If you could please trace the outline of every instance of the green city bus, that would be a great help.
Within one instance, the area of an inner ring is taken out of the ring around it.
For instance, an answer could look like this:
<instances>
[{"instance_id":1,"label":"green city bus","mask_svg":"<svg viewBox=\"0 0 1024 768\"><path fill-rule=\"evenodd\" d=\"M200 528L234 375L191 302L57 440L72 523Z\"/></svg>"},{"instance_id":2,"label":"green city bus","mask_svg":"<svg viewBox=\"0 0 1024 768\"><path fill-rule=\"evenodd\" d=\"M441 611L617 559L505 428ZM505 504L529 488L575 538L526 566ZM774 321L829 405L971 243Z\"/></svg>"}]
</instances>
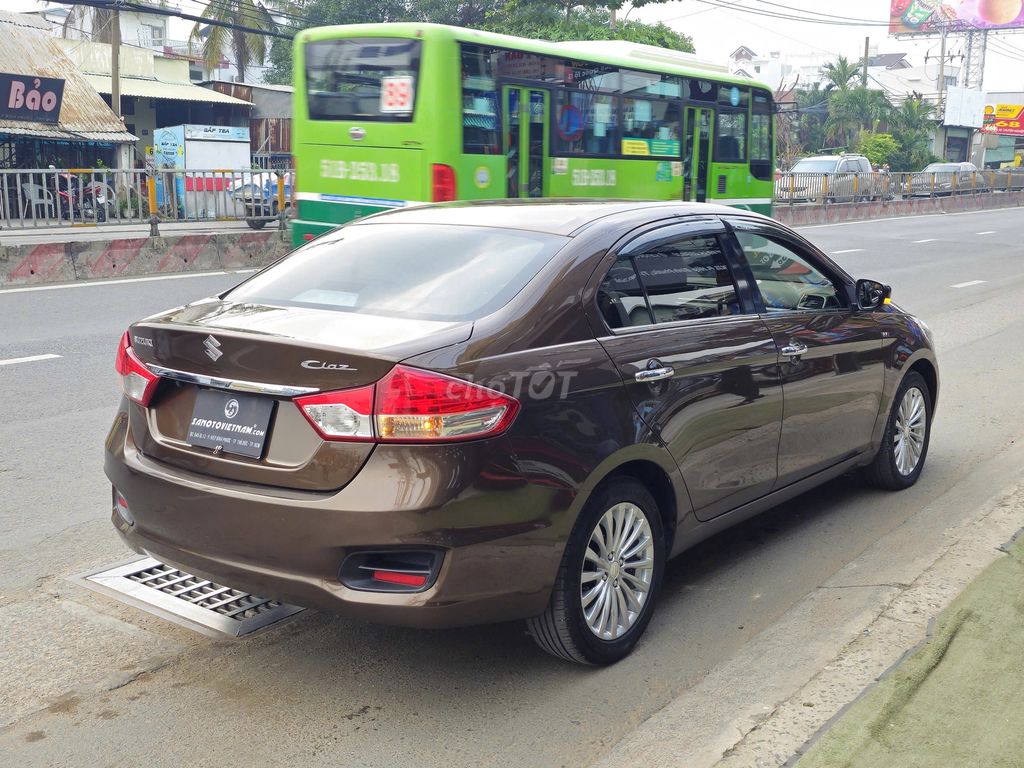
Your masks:
<instances>
[{"instance_id":1,"label":"green city bus","mask_svg":"<svg viewBox=\"0 0 1024 768\"><path fill-rule=\"evenodd\" d=\"M303 30L295 39L293 152L296 166L297 212L292 235L296 245L346 221L389 208L445 200L535 197L577 197L710 201L770 213L774 165L771 90L686 54L618 41L553 43L433 24L400 23L338 26Z\"/></svg>"}]
</instances>

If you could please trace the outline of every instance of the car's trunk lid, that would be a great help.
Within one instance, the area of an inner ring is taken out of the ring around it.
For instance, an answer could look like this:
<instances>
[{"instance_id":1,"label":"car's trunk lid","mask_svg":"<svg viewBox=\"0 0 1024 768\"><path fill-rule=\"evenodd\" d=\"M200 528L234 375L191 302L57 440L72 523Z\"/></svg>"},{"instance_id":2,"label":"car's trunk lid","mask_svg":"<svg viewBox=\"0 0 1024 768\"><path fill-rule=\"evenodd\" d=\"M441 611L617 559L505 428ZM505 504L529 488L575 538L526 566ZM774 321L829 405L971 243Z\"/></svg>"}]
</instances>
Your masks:
<instances>
[{"instance_id":1,"label":"car's trunk lid","mask_svg":"<svg viewBox=\"0 0 1024 768\"><path fill-rule=\"evenodd\" d=\"M291 400L304 393L352 388L377 382L401 359L468 339L472 323L413 320L341 311L235 303L214 299L186 306L135 324L129 330L132 346L140 359L163 378L149 409L135 411L131 425L138 445L152 458L192 471L238 481L314 491L331 490L344 486L358 471L372 449L372 443L323 441ZM254 458L192 444L189 434L202 390L237 392L245 413L245 398L273 401L267 433L260 456Z\"/></svg>"}]
</instances>

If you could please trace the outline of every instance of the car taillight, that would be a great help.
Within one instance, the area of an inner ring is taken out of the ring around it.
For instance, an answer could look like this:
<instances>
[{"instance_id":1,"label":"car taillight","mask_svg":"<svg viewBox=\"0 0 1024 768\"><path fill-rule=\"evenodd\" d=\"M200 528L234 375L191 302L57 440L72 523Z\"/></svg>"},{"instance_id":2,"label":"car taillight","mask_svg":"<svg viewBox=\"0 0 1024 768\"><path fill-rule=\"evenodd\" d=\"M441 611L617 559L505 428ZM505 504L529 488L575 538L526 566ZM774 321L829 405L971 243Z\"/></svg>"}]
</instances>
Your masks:
<instances>
[{"instance_id":1,"label":"car taillight","mask_svg":"<svg viewBox=\"0 0 1024 768\"><path fill-rule=\"evenodd\" d=\"M456 178L454 169L448 165L440 164L432 164L432 202L439 202L452 201L456 199Z\"/></svg>"},{"instance_id":2,"label":"car taillight","mask_svg":"<svg viewBox=\"0 0 1024 768\"><path fill-rule=\"evenodd\" d=\"M137 357L131 345L129 334L127 330L121 339L115 363L115 370L120 375L122 387L125 395L135 402L147 407L159 381L159 377L147 368L145 364Z\"/></svg>"},{"instance_id":3,"label":"car taillight","mask_svg":"<svg viewBox=\"0 0 1024 768\"><path fill-rule=\"evenodd\" d=\"M375 401L375 423L378 437L385 441L409 441L466 439L499 433L509 426L519 409L519 402L512 397L463 380L404 366L397 366L378 383Z\"/></svg>"},{"instance_id":4,"label":"car taillight","mask_svg":"<svg viewBox=\"0 0 1024 768\"><path fill-rule=\"evenodd\" d=\"M460 379L398 365L376 384L362 388L317 394L296 399L296 404L321 436L328 440L376 440L380 442L430 442L464 440L496 435L508 428L521 406L515 398Z\"/></svg>"}]
</instances>

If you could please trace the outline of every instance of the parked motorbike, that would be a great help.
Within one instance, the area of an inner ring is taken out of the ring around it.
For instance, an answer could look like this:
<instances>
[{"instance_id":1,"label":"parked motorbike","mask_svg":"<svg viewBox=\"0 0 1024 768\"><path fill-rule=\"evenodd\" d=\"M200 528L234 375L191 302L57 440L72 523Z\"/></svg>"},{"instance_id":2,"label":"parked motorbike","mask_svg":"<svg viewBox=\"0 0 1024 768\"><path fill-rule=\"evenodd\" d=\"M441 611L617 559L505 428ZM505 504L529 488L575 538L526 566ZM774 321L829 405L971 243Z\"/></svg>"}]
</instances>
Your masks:
<instances>
[{"instance_id":1,"label":"parked motorbike","mask_svg":"<svg viewBox=\"0 0 1024 768\"><path fill-rule=\"evenodd\" d=\"M104 222L107 216L107 199L105 185L100 183L83 183L79 176L71 173L57 174L57 187L54 191L57 205L61 219Z\"/></svg>"}]
</instances>

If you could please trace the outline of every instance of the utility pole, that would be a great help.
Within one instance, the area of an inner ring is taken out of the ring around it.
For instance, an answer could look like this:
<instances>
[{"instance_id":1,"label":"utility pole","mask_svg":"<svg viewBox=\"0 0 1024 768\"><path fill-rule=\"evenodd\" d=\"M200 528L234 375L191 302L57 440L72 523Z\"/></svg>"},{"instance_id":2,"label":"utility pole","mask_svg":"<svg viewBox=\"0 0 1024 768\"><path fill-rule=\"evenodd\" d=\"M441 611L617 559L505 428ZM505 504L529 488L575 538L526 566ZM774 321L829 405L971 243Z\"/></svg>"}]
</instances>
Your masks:
<instances>
[{"instance_id":1,"label":"utility pole","mask_svg":"<svg viewBox=\"0 0 1024 768\"><path fill-rule=\"evenodd\" d=\"M945 69L947 36L947 25L943 21L941 36L939 62L937 90L938 97L937 102L939 115L943 115L943 109L945 89Z\"/></svg>"},{"instance_id":2,"label":"utility pole","mask_svg":"<svg viewBox=\"0 0 1024 768\"><path fill-rule=\"evenodd\" d=\"M119 66L119 51L121 40L119 13L118 8L115 4L112 11L111 26L111 108L117 117L121 118L120 97Z\"/></svg>"},{"instance_id":3,"label":"utility pole","mask_svg":"<svg viewBox=\"0 0 1024 768\"><path fill-rule=\"evenodd\" d=\"M866 36L865 41L864 56L862 78L862 85L866 90L868 83L868 68L870 44L870 38Z\"/></svg>"}]
</instances>

